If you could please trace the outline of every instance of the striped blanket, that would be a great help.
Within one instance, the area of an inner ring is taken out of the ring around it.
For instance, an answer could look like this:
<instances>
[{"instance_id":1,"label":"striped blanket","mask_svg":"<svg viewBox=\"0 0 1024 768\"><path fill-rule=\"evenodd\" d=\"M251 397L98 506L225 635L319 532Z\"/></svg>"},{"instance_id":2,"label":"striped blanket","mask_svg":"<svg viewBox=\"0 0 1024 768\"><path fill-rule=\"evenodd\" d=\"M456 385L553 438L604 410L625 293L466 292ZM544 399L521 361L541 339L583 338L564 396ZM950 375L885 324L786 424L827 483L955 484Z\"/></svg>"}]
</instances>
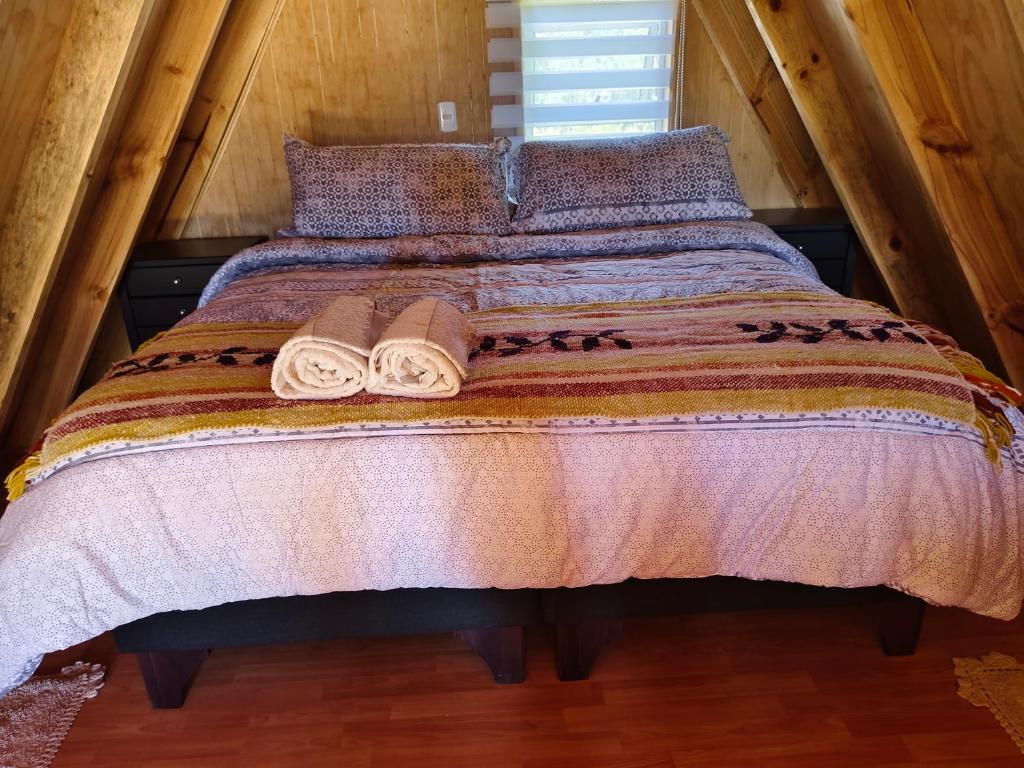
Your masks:
<instances>
[{"instance_id":1,"label":"striped blanket","mask_svg":"<svg viewBox=\"0 0 1024 768\"><path fill-rule=\"evenodd\" d=\"M358 259L296 258L302 246L287 242L273 245L287 260L268 264L266 247L229 265L230 277L201 310L111 369L107 376L73 403L47 433L40 448L8 482L15 497L26 480L36 481L77 462L120 453L227 442L405 434L714 429L755 429L766 426L870 428L956 434L984 445L995 463L1013 431L1000 406L1019 397L940 332L899 319L881 306L837 296L808 275L800 259L777 245L786 258L732 248L672 251L612 260L582 254L553 260L495 262L482 253L479 263L428 266L366 265ZM365 393L338 401L280 401L270 390L270 372L278 349L299 324L341 292L375 295L381 308L393 314L424 294L442 297L466 311L477 333L469 376L459 396L441 401L390 398Z\"/></svg>"}]
</instances>

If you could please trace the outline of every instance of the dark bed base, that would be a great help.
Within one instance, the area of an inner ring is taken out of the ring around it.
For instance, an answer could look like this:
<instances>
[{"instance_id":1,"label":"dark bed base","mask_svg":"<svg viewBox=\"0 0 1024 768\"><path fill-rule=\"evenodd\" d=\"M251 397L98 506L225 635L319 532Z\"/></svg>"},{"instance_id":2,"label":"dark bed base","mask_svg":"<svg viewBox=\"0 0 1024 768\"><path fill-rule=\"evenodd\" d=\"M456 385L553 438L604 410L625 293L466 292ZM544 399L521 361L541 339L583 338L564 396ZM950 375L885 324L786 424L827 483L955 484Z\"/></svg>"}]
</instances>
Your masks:
<instances>
[{"instance_id":1,"label":"dark bed base","mask_svg":"<svg viewBox=\"0 0 1024 768\"><path fill-rule=\"evenodd\" d=\"M616 584L544 590L542 596L544 622L555 626L556 667L559 678L564 681L587 679L594 663L611 638L623 618L712 612L870 604L876 608L879 637L883 652L888 656L909 655L915 651L925 608L924 601L885 587L847 589L816 587L783 582L753 581L731 577L711 577L700 579L629 580Z\"/></svg>"},{"instance_id":2,"label":"dark bed base","mask_svg":"<svg viewBox=\"0 0 1024 768\"><path fill-rule=\"evenodd\" d=\"M153 708L175 708L183 705L188 689L210 649L215 648L325 641L341 637L364 637L451 632L472 647L485 661L497 683L521 683L525 678L524 627L540 623L540 595L536 590L460 589L401 589L385 591L346 592L234 602L199 610L164 612L116 628L114 634L119 650L136 654Z\"/></svg>"},{"instance_id":3,"label":"dark bed base","mask_svg":"<svg viewBox=\"0 0 1024 768\"><path fill-rule=\"evenodd\" d=\"M755 582L728 576L702 579L629 580L620 584L541 590L453 589L408 589L336 593L235 602L200 610L160 613L117 628L114 632L119 650L136 653L151 702L155 708L181 707L195 676L211 648L321 641L341 637L364 637L451 632L472 647L488 665L497 683L516 683L525 680L524 627L544 623L555 627L557 672L560 680L584 680L622 618L706 612L869 603L877 604L882 648L888 656L914 653L924 611L924 602L886 588L834 589L775 582Z\"/></svg>"}]
</instances>

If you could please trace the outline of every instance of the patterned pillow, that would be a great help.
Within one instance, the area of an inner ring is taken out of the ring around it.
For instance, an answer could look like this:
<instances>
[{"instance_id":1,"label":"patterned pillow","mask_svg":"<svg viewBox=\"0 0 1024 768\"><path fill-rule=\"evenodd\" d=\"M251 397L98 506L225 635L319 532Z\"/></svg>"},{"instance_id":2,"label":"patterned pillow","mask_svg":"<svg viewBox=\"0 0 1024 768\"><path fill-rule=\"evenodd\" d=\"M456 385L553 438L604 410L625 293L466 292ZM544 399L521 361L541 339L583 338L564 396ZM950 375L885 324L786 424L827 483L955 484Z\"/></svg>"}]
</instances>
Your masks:
<instances>
[{"instance_id":1,"label":"patterned pillow","mask_svg":"<svg viewBox=\"0 0 1024 768\"><path fill-rule=\"evenodd\" d=\"M292 192L293 224L292 235L334 238L372 238L449 233L468 234L509 234L510 218L506 197L504 166L509 144L505 138L488 145L444 144L317 147L286 133L283 140Z\"/></svg>"},{"instance_id":2,"label":"patterned pillow","mask_svg":"<svg viewBox=\"0 0 1024 768\"><path fill-rule=\"evenodd\" d=\"M752 214L742 198L726 148L729 136L714 126L704 126L623 139L527 142L519 146L513 157L511 175L518 207L512 224L515 232L550 232L699 220L750 218Z\"/></svg>"}]
</instances>

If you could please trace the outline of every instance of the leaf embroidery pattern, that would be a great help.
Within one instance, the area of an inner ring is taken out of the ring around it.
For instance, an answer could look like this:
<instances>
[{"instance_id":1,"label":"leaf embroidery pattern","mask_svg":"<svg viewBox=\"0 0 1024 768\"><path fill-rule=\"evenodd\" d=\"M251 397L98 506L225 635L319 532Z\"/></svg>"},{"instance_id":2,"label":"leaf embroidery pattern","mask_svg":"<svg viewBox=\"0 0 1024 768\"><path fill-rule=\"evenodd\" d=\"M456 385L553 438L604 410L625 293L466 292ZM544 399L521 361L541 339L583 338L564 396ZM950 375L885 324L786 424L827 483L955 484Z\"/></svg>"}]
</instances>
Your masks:
<instances>
[{"instance_id":1,"label":"leaf embroidery pattern","mask_svg":"<svg viewBox=\"0 0 1024 768\"><path fill-rule=\"evenodd\" d=\"M885 342L902 337L914 343L925 344L925 339L911 330L905 323L897 321L886 321L877 326L851 326L848 320L832 319L823 326L800 323L786 323L775 321L768 323L766 327L751 323L740 323L736 325L742 332L758 334L755 339L758 343L772 343L788 338L811 344L820 342L828 336L838 334L857 341L876 341Z\"/></svg>"},{"instance_id":2,"label":"leaf embroidery pattern","mask_svg":"<svg viewBox=\"0 0 1024 768\"><path fill-rule=\"evenodd\" d=\"M277 356L275 352L265 352L258 350L251 350L245 347L232 347L205 355L186 353L179 354L165 353L158 354L148 359L127 359L116 364L111 370L109 377L114 378L170 369L206 361L212 361L225 366L234 366L248 363L261 367L273 364Z\"/></svg>"},{"instance_id":3,"label":"leaf embroidery pattern","mask_svg":"<svg viewBox=\"0 0 1024 768\"><path fill-rule=\"evenodd\" d=\"M629 340L615 336L623 331L612 329L593 333L576 333L566 330L555 331L533 340L525 336L513 335L500 337L490 336L481 337L477 346L470 352L469 359L471 360L485 353L493 353L502 357L512 356L535 347L547 346L551 349L562 352L581 351L593 351L598 349L604 344L613 344L617 348L625 350L634 348ZM577 346L575 339L580 340Z\"/></svg>"}]
</instances>

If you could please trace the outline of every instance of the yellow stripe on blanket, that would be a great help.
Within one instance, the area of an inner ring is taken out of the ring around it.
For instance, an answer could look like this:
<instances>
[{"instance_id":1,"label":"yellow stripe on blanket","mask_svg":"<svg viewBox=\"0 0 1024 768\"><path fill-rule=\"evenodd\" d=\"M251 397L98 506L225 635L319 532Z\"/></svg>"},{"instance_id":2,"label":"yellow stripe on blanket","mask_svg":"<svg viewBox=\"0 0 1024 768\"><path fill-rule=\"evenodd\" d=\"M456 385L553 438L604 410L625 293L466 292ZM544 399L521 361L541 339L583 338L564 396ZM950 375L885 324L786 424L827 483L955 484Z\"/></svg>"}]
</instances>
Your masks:
<instances>
[{"instance_id":1,"label":"yellow stripe on blanket","mask_svg":"<svg viewBox=\"0 0 1024 768\"><path fill-rule=\"evenodd\" d=\"M749 415L760 424L816 425L846 420L848 426L889 424L902 430L969 430L983 438L995 463L1013 431L998 403L1020 401L1017 395L939 332L898 319L882 307L829 294L781 291L715 294L680 298L551 306L518 306L476 311L468 316L476 331L467 378L458 396L442 400L416 400L364 393L338 401L280 401L270 391L270 374L276 351L298 325L293 323L202 322L178 326L114 366L104 379L79 397L47 432L41 451L8 477L8 493L15 498L29 482L92 456L188 444L215 434L220 441L242 442L296 433L306 436L370 433L382 425L400 431L502 431L562 429L570 419L575 429L603 430L642 427L647 420L698 419L714 427L716 416Z\"/></svg>"}]
</instances>

